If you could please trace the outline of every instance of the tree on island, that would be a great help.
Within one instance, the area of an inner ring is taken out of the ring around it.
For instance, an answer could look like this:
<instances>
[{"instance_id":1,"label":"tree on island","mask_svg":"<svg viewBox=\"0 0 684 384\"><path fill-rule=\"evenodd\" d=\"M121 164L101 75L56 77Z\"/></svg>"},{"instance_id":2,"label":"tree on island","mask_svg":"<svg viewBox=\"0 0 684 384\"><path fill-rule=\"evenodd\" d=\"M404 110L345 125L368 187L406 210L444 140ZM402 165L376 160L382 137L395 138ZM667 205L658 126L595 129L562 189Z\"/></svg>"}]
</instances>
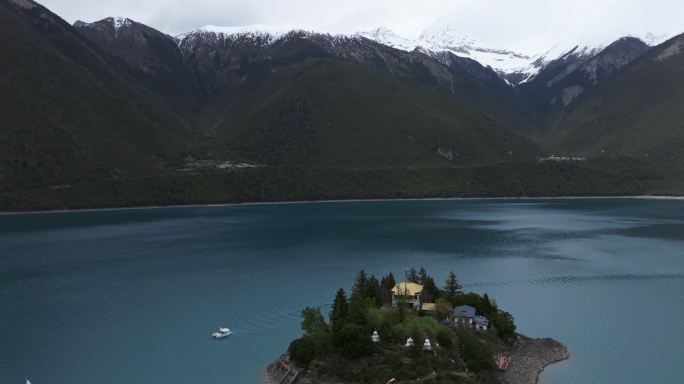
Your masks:
<instances>
[{"instance_id":1,"label":"tree on island","mask_svg":"<svg viewBox=\"0 0 684 384\"><path fill-rule=\"evenodd\" d=\"M306 336L293 340L290 344L288 349L291 358L301 366L305 367L315 358L317 353L316 344L314 337L310 336Z\"/></svg>"},{"instance_id":2,"label":"tree on island","mask_svg":"<svg viewBox=\"0 0 684 384\"><path fill-rule=\"evenodd\" d=\"M318 333L318 332L327 330L327 325L322 315L319 307L306 307L302 312L302 322L301 327L306 335L312 335Z\"/></svg>"},{"instance_id":3,"label":"tree on island","mask_svg":"<svg viewBox=\"0 0 684 384\"><path fill-rule=\"evenodd\" d=\"M491 322L497 334L500 338L506 342L511 343L515 341L518 336L516 332L516 327L513 316L508 312L497 309L490 317Z\"/></svg>"},{"instance_id":4,"label":"tree on island","mask_svg":"<svg viewBox=\"0 0 684 384\"><path fill-rule=\"evenodd\" d=\"M375 304L379 306L382 302L380 284L377 278L373 274L367 279L366 290L366 298L373 300Z\"/></svg>"},{"instance_id":5,"label":"tree on island","mask_svg":"<svg viewBox=\"0 0 684 384\"><path fill-rule=\"evenodd\" d=\"M359 358L368 354L373 350L373 345L369 336L364 327L353 323L347 323L340 331L336 340L337 345L336 346L339 351L346 356L352 358Z\"/></svg>"},{"instance_id":6,"label":"tree on island","mask_svg":"<svg viewBox=\"0 0 684 384\"><path fill-rule=\"evenodd\" d=\"M429 277L425 268L421 266L419 271L418 274L418 283L422 285L424 285Z\"/></svg>"},{"instance_id":7,"label":"tree on island","mask_svg":"<svg viewBox=\"0 0 684 384\"><path fill-rule=\"evenodd\" d=\"M451 298L455 297L457 295L462 294L462 286L459 282L455 273L451 271L445 283L444 290L447 296Z\"/></svg>"},{"instance_id":8,"label":"tree on island","mask_svg":"<svg viewBox=\"0 0 684 384\"><path fill-rule=\"evenodd\" d=\"M391 289L396 285L396 281L394 276L392 272L390 272L390 273L382 278L380 284L382 289L392 290Z\"/></svg>"},{"instance_id":9,"label":"tree on island","mask_svg":"<svg viewBox=\"0 0 684 384\"><path fill-rule=\"evenodd\" d=\"M364 270L362 270L357 273L352 289L352 294L360 295L362 297L366 297L366 291L368 280L367 276Z\"/></svg>"},{"instance_id":10,"label":"tree on island","mask_svg":"<svg viewBox=\"0 0 684 384\"><path fill-rule=\"evenodd\" d=\"M337 292L331 309L330 316L330 327L334 337L338 333L344 326L346 324L348 312L348 305L346 295L344 289L340 288Z\"/></svg>"},{"instance_id":11,"label":"tree on island","mask_svg":"<svg viewBox=\"0 0 684 384\"><path fill-rule=\"evenodd\" d=\"M426 276L423 283L423 289L422 293L421 298L423 302L433 302L438 299L440 293L438 288L433 278L429 276Z\"/></svg>"},{"instance_id":12,"label":"tree on island","mask_svg":"<svg viewBox=\"0 0 684 384\"><path fill-rule=\"evenodd\" d=\"M391 272L382 278L380 282L380 303L391 303L392 297L391 290L396 286L396 281L394 276Z\"/></svg>"},{"instance_id":13,"label":"tree on island","mask_svg":"<svg viewBox=\"0 0 684 384\"><path fill-rule=\"evenodd\" d=\"M369 308L375 305L371 305L370 300L364 298L357 294L353 294L349 300L347 318L347 322L363 326L367 325L366 324L366 313Z\"/></svg>"},{"instance_id":14,"label":"tree on island","mask_svg":"<svg viewBox=\"0 0 684 384\"><path fill-rule=\"evenodd\" d=\"M484 305L484 312L485 314L489 314L493 313L496 309L496 303L492 303L487 293L485 293L483 297Z\"/></svg>"},{"instance_id":15,"label":"tree on island","mask_svg":"<svg viewBox=\"0 0 684 384\"><path fill-rule=\"evenodd\" d=\"M405 277L406 282L418 283L419 279L418 273L415 267L411 267L410 269L406 270Z\"/></svg>"}]
</instances>

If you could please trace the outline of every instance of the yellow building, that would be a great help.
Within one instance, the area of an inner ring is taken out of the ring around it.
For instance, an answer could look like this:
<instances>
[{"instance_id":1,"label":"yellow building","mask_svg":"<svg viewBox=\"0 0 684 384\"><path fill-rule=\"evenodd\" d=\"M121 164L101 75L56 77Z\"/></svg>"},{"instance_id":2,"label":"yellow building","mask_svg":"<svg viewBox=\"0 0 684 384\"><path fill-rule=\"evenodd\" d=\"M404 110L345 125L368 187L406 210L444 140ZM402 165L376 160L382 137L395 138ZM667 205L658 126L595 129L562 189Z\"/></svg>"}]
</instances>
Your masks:
<instances>
[{"instance_id":1,"label":"yellow building","mask_svg":"<svg viewBox=\"0 0 684 384\"><path fill-rule=\"evenodd\" d=\"M412 305L410 306L417 310L420 309L420 296L423 290L423 286L419 284L411 282L403 282L396 284L392 291L392 305L396 306L401 299L405 300L407 304Z\"/></svg>"},{"instance_id":2,"label":"yellow building","mask_svg":"<svg viewBox=\"0 0 684 384\"><path fill-rule=\"evenodd\" d=\"M434 303L422 303L421 307L421 311L426 312L432 315L436 314L437 310L436 304Z\"/></svg>"}]
</instances>

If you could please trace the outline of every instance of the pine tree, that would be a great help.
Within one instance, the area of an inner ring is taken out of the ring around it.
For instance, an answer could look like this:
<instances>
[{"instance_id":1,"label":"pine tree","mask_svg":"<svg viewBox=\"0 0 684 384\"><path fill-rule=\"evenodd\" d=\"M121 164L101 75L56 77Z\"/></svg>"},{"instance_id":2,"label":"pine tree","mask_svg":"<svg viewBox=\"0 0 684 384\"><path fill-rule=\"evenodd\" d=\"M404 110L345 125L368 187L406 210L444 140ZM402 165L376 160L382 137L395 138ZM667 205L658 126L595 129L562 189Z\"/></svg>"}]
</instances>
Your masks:
<instances>
[{"instance_id":1,"label":"pine tree","mask_svg":"<svg viewBox=\"0 0 684 384\"><path fill-rule=\"evenodd\" d=\"M487 315L489 315L494 312L494 306L490 300L490 299L487 293L485 293L483 297L484 303L484 313Z\"/></svg>"},{"instance_id":2,"label":"pine tree","mask_svg":"<svg viewBox=\"0 0 684 384\"><path fill-rule=\"evenodd\" d=\"M343 328L347 321L348 313L348 305L346 295L344 289L340 288L337 292L331 309L330 317L331 331L335 334L339 332Z\"/></svg>"},{"instance_id":3,"label":"pine tree","mask_svg":"<svg viewBox=\"0 0 684 384\"><path fill-rule=\"evenodd\" d=\"M390 273L382 278L380 286L382 290L389 290L393 289L396 284L396 281L394 275L390 271Z\"/></svg>"},{"instance_id":4,"label":"pine tree","mask_svg":"<svg viewBox=\"0 0 684 384\"><path fill-rule=\"evenodd\" d=\"M391 272L389 274L383 277L380 283L380 303L390 303L392 298L391 290L395 287L396 283L394 276Z\"/></svg>"},{"instance_id":5,"label":"pine tree","mask_svg":"<svg viewBox=\"0 0 684 384\"><path fill-rule=\"evenodd\" d=\"M380 285L377 278L373 274L367 279L366 294L366 298L373 300L377 304L381 303L382 299L381 296Z\"/></svg>"},{"instance_id":6,"label":"pine tree","mask_svg":"<svg viewBox=\"0 0 684 384\"><path fill-rule=\"evenodd\" d=\"M357 295L363 298L366 298L367 293L366 291L368 280L367 276L364 270L360 270L356 276L354 284L352 288L352 295Z\"/></svg>"},{"instance_id":7,"label":"pine tree","mask_svg":"<svg viewBox=\"0 0 684 384\"><path fill-rule=\"evenodd\" d=\"M405 279L407 282L418 283L418 273L415 267L411 267L411 268L407 270L405 275Z\"/></svg>"},{"instance_id":8,"label":"pine tree","mask_svg":"<svg viewBox=\"0 0 684 384\"><path fill-rule=\"evenodd\" d=\"M453 297L457 295L462 293L462 287L459 282L455 273L451 271L445 283L444 290L449 297Z\"/></svg>"},{"instance_id":9,"label":"pine tree","mask_svg":"<svg viewBox=\"0 0 684 384\"><path fill-rule=\"evenodd\" d=\"M438 298L439 294L439 290L433 278L429 276L427 276L423 285L423 291L422 295L423 301L434 302Z\"/></svg>"},{"instance_id":10,"label":"pine tree","mask_svg":"<svg viewBox=\"0 0 684 384\"><path fill-rule=\"evenodd\" d=\"M428 277L427 273L425 268L421 266L421 267L418 273L418 280L419 284L424 285Z\"/></svg>"},{"instance_id":11,"label":"pine tree","mask_svg":"<svg viewBox=\"0 0 684 384\"><path fill-rule=\"evenodd\" d=\"M364 298L359 295L352 295L349 300L348 307L347 319L347 323L350 323L361 326L366 326L366 313L370 307L370 303Z\"/></svg>"}]
</instances>

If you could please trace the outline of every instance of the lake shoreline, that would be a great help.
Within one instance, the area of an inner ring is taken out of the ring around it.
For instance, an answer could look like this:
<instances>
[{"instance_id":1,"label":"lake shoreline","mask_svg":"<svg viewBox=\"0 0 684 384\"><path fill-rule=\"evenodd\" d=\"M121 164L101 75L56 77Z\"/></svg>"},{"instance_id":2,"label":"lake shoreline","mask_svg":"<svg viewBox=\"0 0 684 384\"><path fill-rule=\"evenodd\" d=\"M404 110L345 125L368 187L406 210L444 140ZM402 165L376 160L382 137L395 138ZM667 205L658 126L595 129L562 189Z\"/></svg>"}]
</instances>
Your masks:
<instances>
[{"instance_id":1,"label":"lake shoreline","mask_svg":"<svg viewBox=\"0 0 684 384\"><path fill-rule=\"evenodd\" d=\"M22 215L37 214L60 213L93 212L157 209L174 208L230 207L235 206L283 205L299 204L365 202L422 201L464 201L483 200L487 201L498 200L503 200L507 201L514 200L536 200L559 199L567 200L590 199L634 199L657 200L684 200L684 196L648 195L622 195L610 196L601 195L597 196L541 196L519 197L513 196L491 197L446 197L424 198L389 198L345 199L300 200L282 201L265 201L225 203L189 204L155 205L122 207L114 207L71 209L39 210L9 211L0 211L0 215Z\"/></svg>"},{"instance_id":2,"label":"lake shoreline","mask_svg":"<svg viewBox=\"0 0 684 384\"><path fill-rule=\"evenodd\" d=\"M540 375L547 366L566 360L570 358L570 354L566 346L555 339L547 338L531 338L519 334L519 338L514 345L508 347L504 352L510 356L510 363L508 368L499 380L503 384L538 384Z\"/></svg>"},{"instance_id":3,"label":"lake shoreline","mask_svg":"<svg viewBox=\"0 0 684 384\"><path fill-rule=\"evenodd\" d=\"M519 334L518 340L512 345L504 347L501 352L511 359L508 368L497 380L502 384L538 384L540 376L544 369L550 365L569 359L571 354L565 345L552 338L532 338ZM281 382L283 378L277 359L264 369L264 384L276 384ZM345 382L333 379L315 380L311 378L304 372L298 376L298 382L305 384L346 384ZM462 373L451 373L456 377L463 377L469 374ZM424 378L409 382L421 382Z\"/></svg>"}]
</instances>

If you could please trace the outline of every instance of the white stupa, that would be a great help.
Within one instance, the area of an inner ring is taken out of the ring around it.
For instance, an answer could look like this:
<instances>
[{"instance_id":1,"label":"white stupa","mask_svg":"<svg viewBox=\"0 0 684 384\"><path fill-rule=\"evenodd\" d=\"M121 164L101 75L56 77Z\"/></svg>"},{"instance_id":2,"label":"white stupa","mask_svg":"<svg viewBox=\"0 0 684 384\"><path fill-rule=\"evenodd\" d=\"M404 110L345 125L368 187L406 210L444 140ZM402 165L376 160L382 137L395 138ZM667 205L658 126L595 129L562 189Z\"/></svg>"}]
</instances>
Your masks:
<instances>
[{"instance_id":1,"label":"white stupa","mask_svg":"<svg viewBox=\"0 0 684 384\"><path fill-rule=\"evenodd\" d=\"M427 351L431 351L432 349L431 343L430 342L428 338L426 338L423 345L423 349Z\"/></svg>"},{"instance_id":2,"label":"white stupa","mask_svg":"<svg viewBox=\"0 0 684 384\"><path fill-rule=\"evenodd\" d=\"M371 339L373 343L378 343L380 341L380 337L377 331L375 330L372 335Z\"/></svg>"},{"instance_id":3,"label":"white stupa","mask_svg":"<svg viewBox=\"0 0 684 384\"><path fill-rule=\"evenodd\" d=\"M409 337L406 342L405 347L412 347L414 344L413 338Z\"/></svg>"}]
</instances>

